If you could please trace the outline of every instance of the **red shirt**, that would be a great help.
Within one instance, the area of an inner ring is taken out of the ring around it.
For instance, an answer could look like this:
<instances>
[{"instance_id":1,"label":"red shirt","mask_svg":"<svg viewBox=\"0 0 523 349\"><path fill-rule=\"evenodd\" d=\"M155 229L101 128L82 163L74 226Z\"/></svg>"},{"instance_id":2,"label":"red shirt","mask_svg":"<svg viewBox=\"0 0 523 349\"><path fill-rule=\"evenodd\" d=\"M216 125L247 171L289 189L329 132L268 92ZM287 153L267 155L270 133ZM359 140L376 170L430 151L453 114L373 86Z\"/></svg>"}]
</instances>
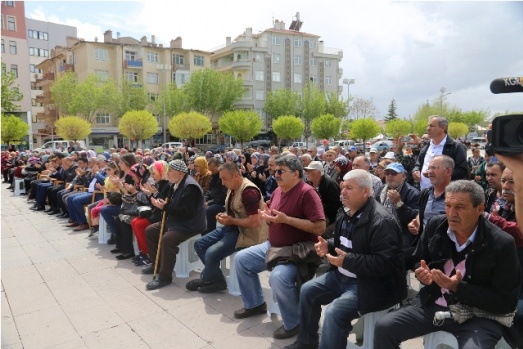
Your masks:
<instances>
[{"instance_id":1,"label":"red shirt","mask_svg":"<svg viewBox=\"0 0 523 349\"><path fill-rule=\"evenodd\" d=\"M289 191L284 193L279 186L273 193L270 202L270 208L282 212L291 217L307 219L313 222L325 219L323 208L320 197L314 188L301 181ZM308 241L317 242L317 235L303 231L287 224L273 223L269 227L269 232L268 239L271 246L275 247L290 246L296 243Z\"/></svg>"},{"instance_id":2,"label":"red shirt","mask_svg":"<svg viewBox=\"0 0 523 349\"><path fill-rule=\"evenodd\" d=\"M259 203L261 196L260 191L256 188L252 187L248 187L243 190L241 199L246 212L249 216L257 214L259 209ZM227 212L229 216L234 217L236 216L230 207L234 197L236 191L232 191L229 198L228 203Z\"/></svg>"}]
</instances>

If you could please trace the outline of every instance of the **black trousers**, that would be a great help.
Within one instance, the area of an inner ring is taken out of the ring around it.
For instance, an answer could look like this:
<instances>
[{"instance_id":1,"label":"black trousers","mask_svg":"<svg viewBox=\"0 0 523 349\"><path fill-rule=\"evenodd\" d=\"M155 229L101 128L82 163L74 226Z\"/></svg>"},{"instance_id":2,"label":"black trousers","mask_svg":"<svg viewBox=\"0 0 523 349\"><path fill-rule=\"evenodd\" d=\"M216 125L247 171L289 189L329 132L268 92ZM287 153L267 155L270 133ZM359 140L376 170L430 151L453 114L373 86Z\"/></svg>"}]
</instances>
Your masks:
<instances>
[{"instance_id":1,"label":"black trousers","mask_svg":"<svg viewBox=\"0 0 523 349\"><path fill-rule=\"evenodd\" d=\"M438 326L433 323L434 316L437 311L447 311L448 309L435 304L430 304L425 306L409 305L402 307L398 310L392 311L379 320L376 324L374 335L374 349L391 349L399 348L400 343L407 340L434 332L441 331L446 331L453 334L457 339L460 349L467 349L480 348L493 349L502 336L502 325L493 320L479 317L474 317L461 324L459 324L452 319L445 319L442 325Z\"/></svg>"},{"instance_id":2,"label":"black trousers","mask_svg":"<svg viewBox=\"0 0 523 349\"><path fill-rule=\"evenodd\" d=\"M133 240L133 234L131 225L123 221L122 222L118 216L115 219L116 226L118 227L117 233L115 231L116 246L120 249L122 254L129 254L134 253Z\"/></svg>"},{"instance_id":3,"label":"black trousers","mask_svg":"<svg viewBox=\"0 0 523 349\"><path fill-rule=\"evenodd\" d=\"M158 267L158 277L162 280L172 280L172 275L176 260L176 256L179 251L179 245L193 236L197 234L193 233L188 233L171 230L167 230L162 238ZM157 222L148 226L145 231L148 253L150 258L153 263L156 259L157 250L159 241L161 222Z\"/></svg>"},{"instance_id":4,"label":"black trousers","mask_svg":"<svg viewBox=\"0 0 523 349\"><path fill-rule=\"evenodd\" d=\"M65 189L65 185L60 185L56 186L52 186L46 189L46 194L48 202L51 207L55 209L58 209L57 196L58 191Z\"/></svg>"}]
</instances>

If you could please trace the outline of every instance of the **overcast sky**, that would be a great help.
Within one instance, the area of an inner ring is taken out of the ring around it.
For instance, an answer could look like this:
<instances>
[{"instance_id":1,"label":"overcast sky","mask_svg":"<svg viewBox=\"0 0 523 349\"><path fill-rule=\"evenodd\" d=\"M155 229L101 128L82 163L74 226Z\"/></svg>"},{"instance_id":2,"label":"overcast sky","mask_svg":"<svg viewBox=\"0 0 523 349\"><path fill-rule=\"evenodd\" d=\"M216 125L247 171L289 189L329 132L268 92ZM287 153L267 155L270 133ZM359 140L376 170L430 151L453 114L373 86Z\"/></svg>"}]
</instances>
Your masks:
<instances>
[{"instance_id":1,"label":"overcast sky","mask_svg":"<svg viewBox=\"0 0 523 349\"><path fill-rule=\"evenodd\" d=\"M381 115L385 115L392 98L396 99L398 116L405 117L413 115L421 104L438 98L442 87L446 88L447 102L464 110L487 110L491 113L523 111L523 93L493 95L489 89L490 82L497 77L523 76L523 2L423 2L349 1L267 0L252 2L243 0L149 1L126 2L62 1L58 2L26 1L26 17L35 19L76 26L80 37L92 42L96 36L102 41L105 30L111 29L113 33L136 38L156 36L156 41L168 46L170 40L182 36L184 48L207 50L224 44L227 36L234 38L250 26L255 34L272 26L273 19L283 20L288 28L297 11L304 23L300 31L320 35L326 47L343 49L344 55L341 64L345 78L356 79L355 84L350 86L350 95L373 100ZM344 86L343 98L347 99L347 90Z\"/></svg>"}]
</instances>

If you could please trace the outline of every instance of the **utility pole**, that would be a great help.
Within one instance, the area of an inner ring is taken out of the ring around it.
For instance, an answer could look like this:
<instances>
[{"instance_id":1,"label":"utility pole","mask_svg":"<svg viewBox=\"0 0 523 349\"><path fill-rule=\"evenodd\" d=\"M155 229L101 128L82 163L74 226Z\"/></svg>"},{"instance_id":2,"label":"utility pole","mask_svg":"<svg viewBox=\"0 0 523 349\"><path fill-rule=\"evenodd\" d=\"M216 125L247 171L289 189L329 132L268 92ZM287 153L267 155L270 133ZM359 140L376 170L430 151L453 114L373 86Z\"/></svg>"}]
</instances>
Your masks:
<instances>
[{"instance_id":1,"label":"utility pole","mask_svg":"<svg viewBox=\"0 0 523 349\"><path fill-rule=\"evenodd\" d=\"M162 99L163 99L163 143L167 143L167 136L166 115L166 95L164 95ZM169 64L158 64L156 67L157 71L161 73L165 73L163 74L164 76L166 72L171 72L173 67ZM167 79L168 78L164 77L164 85L162 89L163 92L167 86Z\"/></svg>"}]
</instances>

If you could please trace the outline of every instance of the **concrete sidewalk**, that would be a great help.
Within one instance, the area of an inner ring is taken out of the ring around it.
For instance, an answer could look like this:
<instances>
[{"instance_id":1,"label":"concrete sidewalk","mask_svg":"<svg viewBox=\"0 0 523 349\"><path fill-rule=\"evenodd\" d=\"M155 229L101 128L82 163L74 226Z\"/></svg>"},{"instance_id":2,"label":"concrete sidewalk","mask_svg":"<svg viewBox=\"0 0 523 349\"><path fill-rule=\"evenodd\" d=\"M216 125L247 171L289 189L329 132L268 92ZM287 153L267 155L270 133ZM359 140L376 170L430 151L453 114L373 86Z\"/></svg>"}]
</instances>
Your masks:
<instances>
[{"instance_id":1,"label":"concrete sidewalk","mask_svg":"<svg viewBox=\"0 0 523 349\"><path fill-rule=\"evenodd\" d=\"M190 278L184 279L173 278L173 285L151 292L145 290L145 285L153 277L140 274L140 267L136 267L130 260L119 261L109 252L115 245L99 245L96 237L88 238L88 231L74 232L65 226L67 220L30 210L25 196L15 197L3 184L1 190L1 245L2 315L1 347L6 348L181 348L185 349L200 348L247 348L251 349L280 348L291 343L296 339L278 340L272 339L272 332L282 324L280 317L259 316L243 320L234 320L233 311L243 306L241 298L224 293L206 295L187 291L184 286L190 279L198 277L198 273L192 273ZM419 338L405 343L402 348L422 349L422 342ZM267 297L269 293L267 273L263 273L261 279Z\"/></svg>"}]
</instances>

